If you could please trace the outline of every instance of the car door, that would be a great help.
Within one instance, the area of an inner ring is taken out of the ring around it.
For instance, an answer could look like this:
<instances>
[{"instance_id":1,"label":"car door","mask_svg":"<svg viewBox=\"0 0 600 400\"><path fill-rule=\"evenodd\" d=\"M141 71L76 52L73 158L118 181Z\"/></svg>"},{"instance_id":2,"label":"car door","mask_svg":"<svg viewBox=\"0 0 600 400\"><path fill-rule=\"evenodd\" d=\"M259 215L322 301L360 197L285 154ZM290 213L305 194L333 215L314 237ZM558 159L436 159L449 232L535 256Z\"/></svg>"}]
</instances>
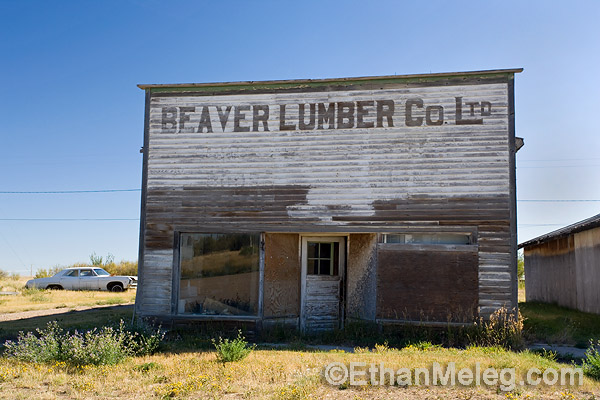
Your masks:
<instances>
[{"instance_id":1,"label":"car door","mask_svg":"<svg viewBox=\"0 0 600 400\"><path fill-rule=\"evenodd\" d=\"M79 288L79 270L77 269L73 269L66 273L62 276L60 278L60 284L64 289L69 290L75 290Z\"/></svg>"},{"instance_id":2,"label":"car door","mask_svg":"<svg viewBox=\"0 0 600 400\"><path fill-rule=\"evenodd\" d=\"M85 290L99 290L99 279L98 277L91 268L87 269L80 269L80 289Z\"/></svg>"}]
</instances>

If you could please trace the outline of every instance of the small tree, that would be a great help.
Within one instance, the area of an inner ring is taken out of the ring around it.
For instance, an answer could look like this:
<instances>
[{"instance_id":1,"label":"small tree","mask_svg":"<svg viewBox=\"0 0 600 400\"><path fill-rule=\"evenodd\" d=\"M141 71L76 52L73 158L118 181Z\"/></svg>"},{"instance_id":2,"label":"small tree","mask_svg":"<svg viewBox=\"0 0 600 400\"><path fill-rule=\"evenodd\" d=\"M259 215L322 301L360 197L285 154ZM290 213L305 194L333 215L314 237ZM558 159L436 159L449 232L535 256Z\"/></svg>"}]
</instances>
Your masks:
<instances>
[{"instance_id":1,"label":"small tree","mask_svg":"<svg viewBox=\"0 0 600 400\"><path fill-rule=\"evenodd\" d=\"M519 252L518 256L517 265L517 269L518 279L521 280L523 279L525 274L524 265L524 256L522 252Z\"/></svg>"},{"instance_id":2,"label":"small tree","mask_svg":"<svg viewBox=\"0 0 600 400\"><path fill-rule=\"evenodd\" d=\"M90 256L90 261L93 266L101 266L103 263L103 257L101 256L96 255L96 254L94 251Z\"/></svg>"}]
</instances>

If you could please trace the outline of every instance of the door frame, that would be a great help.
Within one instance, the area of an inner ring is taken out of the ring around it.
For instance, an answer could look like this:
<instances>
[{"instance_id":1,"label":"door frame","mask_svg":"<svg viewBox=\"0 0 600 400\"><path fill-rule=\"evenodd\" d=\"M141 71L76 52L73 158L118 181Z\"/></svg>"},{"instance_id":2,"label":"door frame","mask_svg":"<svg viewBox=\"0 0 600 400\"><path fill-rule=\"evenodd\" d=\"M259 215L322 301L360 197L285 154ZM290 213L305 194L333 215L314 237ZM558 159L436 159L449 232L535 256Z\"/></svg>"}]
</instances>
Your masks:
<instances>
[{"instance_id":1,"label":"door frame","mask_svg":"<svg viewBox=\"0 0 600 400\"><path fill-rule=\"evenodd\" d=\"M332 234L308 234L300 236L301 270L301 288L300 319L300 328L303 333L305 330L305 315L304 315L306 296L307 259L307 242L336 242L340 243L339 250L339 267L340 287L345 294L346 251L347 252L348 235ZM340 295L339 306L339 327L343 328L344 323L345 301L345 296Z\"/></svg>"}]
</instances>

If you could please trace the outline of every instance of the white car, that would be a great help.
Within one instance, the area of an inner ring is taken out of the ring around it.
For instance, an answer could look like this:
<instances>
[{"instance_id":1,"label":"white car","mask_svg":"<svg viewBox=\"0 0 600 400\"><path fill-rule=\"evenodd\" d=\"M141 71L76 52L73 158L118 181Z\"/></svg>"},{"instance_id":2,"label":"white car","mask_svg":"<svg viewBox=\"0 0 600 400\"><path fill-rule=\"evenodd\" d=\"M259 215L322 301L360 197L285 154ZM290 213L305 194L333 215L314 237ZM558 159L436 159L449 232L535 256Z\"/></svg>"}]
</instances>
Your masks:
<instances>
[{"instance_id":1,"label":"white car","mask_svg":"<svg viewBox=\"0 0 600 400\"><path fill-rule=\"evenodd\" d=\"M75 268L68 268L59 272L51 277L34 279L27 281L25 288L56 289L79 290L106 290L114 292L121 292L132 287L137 287L137 277L133 276L111 276L108 272L101 268L95 267L79 267Z\"/></svg>"}]
</instances>

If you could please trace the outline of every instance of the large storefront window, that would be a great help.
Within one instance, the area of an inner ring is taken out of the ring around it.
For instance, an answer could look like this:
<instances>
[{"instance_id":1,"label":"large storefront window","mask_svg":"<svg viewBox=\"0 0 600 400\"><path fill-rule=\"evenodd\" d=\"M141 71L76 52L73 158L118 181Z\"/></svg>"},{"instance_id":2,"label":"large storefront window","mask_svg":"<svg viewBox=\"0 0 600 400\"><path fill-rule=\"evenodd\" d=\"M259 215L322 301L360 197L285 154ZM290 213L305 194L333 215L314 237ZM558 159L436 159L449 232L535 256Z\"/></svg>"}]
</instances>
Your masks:
<instances>
[{"instance_id":1,"label":"large storefront window","mask_svg":"<svg viewBox=\"0 0 600 400\"><path fill-rule=\"evenodd\" d=\"M259 266L259 252L260 234L181 234L180 241L180 256L181 274L178 309L178 314L217 315L256 316L258 312Z\"/></svg>"}]
</instances>

